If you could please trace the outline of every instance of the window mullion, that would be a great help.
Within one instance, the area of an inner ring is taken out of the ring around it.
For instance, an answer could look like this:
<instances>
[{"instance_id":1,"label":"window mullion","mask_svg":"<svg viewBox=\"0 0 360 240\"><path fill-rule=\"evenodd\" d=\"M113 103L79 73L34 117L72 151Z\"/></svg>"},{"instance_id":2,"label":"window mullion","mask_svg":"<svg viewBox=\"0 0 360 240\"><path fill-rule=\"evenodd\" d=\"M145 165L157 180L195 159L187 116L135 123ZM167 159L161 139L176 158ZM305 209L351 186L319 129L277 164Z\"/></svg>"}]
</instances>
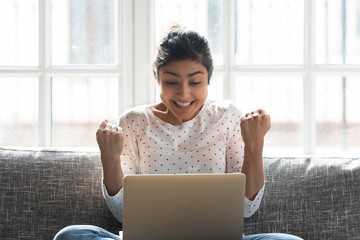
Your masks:
<instances>
[{"instance_id":1,"label":"window mullion","mask_svg":"<svg viewBox=\"0 0 360 240\"><path fill-rule=\"evenodd\" d=\"M305 20L304 31L305 41L304 54L304 58L306 73L304 79L304 154L315 154L316 142L316 131L315 90L315 79L313 71L315 64L315 1L309 0L305 0L305 14L304 18Z\"/></svg>"},{"instance_id":2,"label":"window mullion","mask_svg":"<svg viewBox=\"0 0 360 240\"><path fill-rule=\"evenodd\" d=\"M38 128L39 130L39 138L38 145L47 147L51 146L51 125L52 121L51 116L51 81L47 76L46 74L42 74L40 77L39 82L39 118L38 122L39 126Z\"/></svg>"},{"instance_id":3,"label":"window mullion","mask_svg":"<svg viewBox=\"0 0 360 240\"><path fill-rule=\"evenodd\" d=\"M119 26L118 34L119 42L121 42L119 53L121 52L123 53L118 55L120 60L123 74L122 74L119 80L119 98L120 104L119 103L120 110L119 108L120 113L124 110L129 108L134 105L134 76L133 69L134 71L133 42L133 36L134 32L133 29L134 23L133 19L134 7L133 1L122 1L119 5L119 12L118 16ZM122 4L121 9L120 8L121 3Z\"/></svg>"},{"instance_id":4,"label":"window mullion","mask_svg":"<svg viewBox=\"0 0 360 240\"><path fill-rule=\"evenodd\" d=\"M232 81L233 77L231 73L231 70L234 65L234 48L235 50L234 43L234 32L235 26L234 28L235 23L234 17L235 13L234 6L235 5L234 0L228 1L223 1L223 16L224 20L223 21L224 37L223 41L224 41L223 55L224 73L225 71L223 82L224 86L223 87L223 95L225 99L233 99L234 95L232 85L233 85Z\"/></svg>"},{"instance_id":5,"label":"window mullion","mask_svg":"<svg viewBox=\"0 0 360 240\"><path fill-rule=\"evenodd\" d=\"M47 72L49 64L50 50L50 37L49 37L51 33L50 28L50 11L51 9L49 1L45 0L40 0L39 3L39 67L39 71L40 75L39 80L38 117L38 146L43 146L47 147L51 146L51 126L52 122L51 117L51 80L49 77Z\"/></svg>"},{"instance_id":6,"label":"window mullion","mask_svg":"<svg viewBox=\"0 0 360 240\"><path fill-rule=\"evenodd\" d=\"M139 105L148 103L153 101L153 94L154 85L150 80L151 76L148 70L149 68L149 62L151 61L150 52L151 35L150 28L151 24L150 19L150 13L152 1L144 0L134 0L133 3L134 10L133 41L133 78L134 82L133 99L133 105Z\"/></svg>"}]
</instances>

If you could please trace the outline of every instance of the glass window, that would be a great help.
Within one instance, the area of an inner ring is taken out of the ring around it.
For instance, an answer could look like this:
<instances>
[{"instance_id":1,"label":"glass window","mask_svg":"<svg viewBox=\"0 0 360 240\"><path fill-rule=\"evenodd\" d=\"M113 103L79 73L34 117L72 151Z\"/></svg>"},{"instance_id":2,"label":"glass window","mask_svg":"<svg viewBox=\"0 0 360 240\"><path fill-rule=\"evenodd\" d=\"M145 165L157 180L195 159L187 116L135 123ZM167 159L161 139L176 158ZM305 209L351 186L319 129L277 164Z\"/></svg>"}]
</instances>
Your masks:
<instances>
[{"instance_id":1,"label":"glass window","mask_svg":"<svg viewBox=\"0 0 360 240\"><path fill-rule=\"evenodd\" d=\"M38 130L37 124L38 120L38 78L8 78L0 77L0 145L7 146L31 146L33 147L37 146Z\"/></svg>"},{"instance_id":2,"label":"glass window","mask_svg":"<svg viewBox=\"0 0 360 240\"><path fill-rule=\"evenodd\" d=\"M326 0L317 0L316 3L316 63L321 64L360 64L360 1L356 0L334 0L330 1Z\"/></svg>"},{"instance_id":3,"label":"glass window","mask_svg":"<svg viewBox=\"0 0 360 240\"><path fill-rule=\"evenodd\" d=\"M337 153L349 151L359 151L360 145L360 112L358 107L360 100L359 94L360 84L360 77L330 77L316 77L316 120L317 152L320 153Z\"/></svg>"},{"instance_id":4,"label":"glass window","mask_svg":"<svg viewBox=\"0 0 360 240\"><path fill-rule=\"evenodd\" d=\"M0 66L38 66L39 62L39 1L35 0L19 0L15 1L0 1L0 35L1 33L0 42Z\"/></svg>"},{"instance_id":5,"label":"glass window","mask_svg":"<svg viewBox=\"0 0 360 240\"><path fill-rule=\"evenodd\" d=\"M303 145L303 78L291 76L264 77L258 76L239 76L235 78L234 91L236 101L244 114L260 108L263 109L270 114L272 126L265 139L265 149L273 149L282 148L282 151L287 151L295 153L301 153ZM285 152L278 152L279 155Z\"/></svg>"},{"instance_id":6,"label":"glass window","mask_svg":"<svg viewBox=\"0 0 360 240\"><path fill-rule=\"evenodd\" d=\"M117 1L112 0L79 1L71 0L52 0L52 51L52 65L82 65L86 64L113 65L118 64L118 40Z\"/></svg>"},{"instance_id":7,"label":"glass window","mask_svg":"<svg viewBox=\"0 0 360 240\"><path fill-rule=\"evenodd\" d=\"M223 64L223 1L219 0L155 0L155 9L154 13L155 17L155 31L156 45L164 35L164 34L173 23L177 23L184 27L200 32L203 35L208 38L214 61L214 64L219 65Z\"/></svg>"},{"instance_id":8,"label":"glass window","mask_svg":"<svg viewBox=\"0 0 360 240\"><path fill-rule=\"evenodd\" d=\"M284 64L304 64L304 0L270 0L266 1L260 0L236 0L235 3L235 64L240 65L245 65Z\"/></svg>"},{"instance_id":9,"label":"glass window","mask_svg":"<svg viewBox=\"0 0 360 240\"><path fill-rule=\"evenodd\" d=\"M206 99L215 100L219 100L223 99L223 95L224 83L223 78L224 77L220 76L213 75L211 79L210 78L210 83L208 86L208 98Z\"/></svg>"},{"instance_id":10,"label":"glass window","mask_svg":"<svg viewBox=\"0 0 360 240\"><path fill-rule=\"evenodd\" d=\"M95 133L99 121L105 118L116 124L121 107L129 107L132 103L149 101L147 97L138 100L135 87L126 103L121 103L120 76L136 76L137 69L147 69L141 64L151 61L147 55L135 57L135 68L122 69L121 59L132 51L122 51L122 42L133 41L131 45L135 50L139 47L134 39L148 35L157 43L173 22L197 31L208 38L216 67L208 89L208 99L220 99L233 97L244 113L262 107L271 114L272 127L265 139L265 154L274 152L278 155L303 153L303 143L307 143L305 153L310 153L316 147L316 153L360 153L360 117L357 105L359 101L360 77L353 67L348 70L347 65L360 63L360 0L318 0L304 8L311 0L160 0L151 1L146 16L140 15L140 21L149 21L149 31L138 33L137 29L139 25L135 24L134 37L122 32L122 23L132 22L131 13L136 14L144 10L142 5L114 0L52 0L48 1L30 0L0 1L0 115L0 145L19 146L36 146L39 138L42 145L49 146L48 136L52 135L52 146L97 147ZM304 102L315 105L316 111L312 112L312 108L303 105L307 91L312 90L312 84L303 85L303 76L315 76L315 98ZM48 85L41 87L37 77L41 76L52 77L50 89ZM40 107L50 94L51 98L51 116L45 116L49 111ZM52 66L57 66L55 78L53 68L48 68L47 61L39 61L40 52L49 57ZM315 64L322 64L321 73L306 60L305 56L315 56ZM315 20L305 24L304 16L308 16L307 10L315 10ZM339 75L332 64L344 64L341 70L346 77ZM39 129L38 122L50 123L50 118L52 122L51 128ZM312 142L313 133L309 132L316 125L316 142ZM308 123L313 126L303 129L304 115ZM309 48L304 47L304 39L307 35L309 40ZM114 69L114 75L108 75L109 66ZM47 15L50 21L46 27L40 19L48 20ZM131 14L121 14L124 6ZM91 73L88 69L96 67L96 73ZM159 102L159 91L156 87L156 97ZM130 85L134 79L126 79Z\"/></svg>"},{"instance_id":11,"label":"glass window","mask_svg":"<svg viewBox=\"0 0 360 240\"><path fill-rule=\"evenodd\" d=\"M112 123L117 124L119 107L118 88L119 79L115 78L79 78L65 78L57 77L52 79L52 105L53 136L52 145L57 146L97 147L95 135L98 123L106 118Z\"/></svg>"}]
</instances>

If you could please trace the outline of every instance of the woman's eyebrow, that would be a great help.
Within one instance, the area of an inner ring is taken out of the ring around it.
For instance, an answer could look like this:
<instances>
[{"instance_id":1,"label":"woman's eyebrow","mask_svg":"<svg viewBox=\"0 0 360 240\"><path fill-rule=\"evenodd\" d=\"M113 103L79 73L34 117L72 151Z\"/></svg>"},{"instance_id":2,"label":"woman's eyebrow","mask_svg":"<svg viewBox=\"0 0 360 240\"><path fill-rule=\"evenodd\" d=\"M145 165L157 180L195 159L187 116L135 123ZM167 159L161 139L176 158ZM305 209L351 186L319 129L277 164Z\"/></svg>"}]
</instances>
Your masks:
<instances>
[{"instance_id":1,"label":"woman's eyebrow","mask_svg":"<svg viewBox=\"0 0 360 240\"><path fill-rule=\"evenodd\" d=\"M164 74L168 74L172 75L176 77L180 77L180 75L176 73L168 71L165 71Z\"/></svg>"},{"instance_id":2,"label":"woman's eyebrow","mask_svg":"<svg viewBox=\"0 0 360 240\"><path fill-rule=\"evenodd\" d=\"M201 71L198 71L191 73L187 75L187 77L191 77L197 74L205 74Z\"/></svg>"},{"instance_id":3,"label":"woman's eyebrow","mask_svg":"<svg viewBox=\"0 0 360 240\"><path fill-rule=\"evenodd\" d=\"M191 77L198 74L205 74L201 71L198 71L191 73L187 75L187 77ZM176 73L169 71L165 71L164 74L168 74L172 75L176 77L180 77L180 75Z\"/></svg>"}]
</instances>

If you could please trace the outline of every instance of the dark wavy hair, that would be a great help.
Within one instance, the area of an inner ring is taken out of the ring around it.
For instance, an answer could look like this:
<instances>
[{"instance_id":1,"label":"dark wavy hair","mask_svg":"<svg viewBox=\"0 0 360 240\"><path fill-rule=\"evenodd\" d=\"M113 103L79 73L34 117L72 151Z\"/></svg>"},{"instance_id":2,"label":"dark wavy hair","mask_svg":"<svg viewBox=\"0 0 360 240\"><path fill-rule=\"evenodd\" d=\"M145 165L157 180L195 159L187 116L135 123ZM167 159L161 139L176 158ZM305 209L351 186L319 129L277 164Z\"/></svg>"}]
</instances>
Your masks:
<instances>
[{"instance_id":1,"label":"dark wavy hair","mask_svg":"<svg viewBox=\"0 0 360 240\"><path fill-rule=\"evenodd\" d=\"M210 79L212 75L213 69L213 61L207 39L198 33L194 31L190 30L177 26L171 28L169 32L166 35L161 41L158 47L157 52L153 66L153 72L156 79L158 79L159 69L164 66L173 61L180 60L191 60L196 62L200 62L208 71L208 84L210 83Z\"/></svg>"}]
</instances>

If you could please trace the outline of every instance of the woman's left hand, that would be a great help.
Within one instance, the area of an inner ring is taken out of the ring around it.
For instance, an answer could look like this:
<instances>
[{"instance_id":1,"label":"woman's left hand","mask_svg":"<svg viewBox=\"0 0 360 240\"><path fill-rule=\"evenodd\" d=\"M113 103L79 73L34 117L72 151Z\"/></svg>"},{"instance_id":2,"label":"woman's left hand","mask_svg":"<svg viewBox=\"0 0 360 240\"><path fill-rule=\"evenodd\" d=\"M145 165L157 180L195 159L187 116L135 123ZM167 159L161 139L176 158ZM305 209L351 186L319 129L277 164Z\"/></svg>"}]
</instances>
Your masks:
<instances>
[{"instance_id":1,"label":"woman's left hand","mask_svg":"<svg viewBox=\"0 0 360 240\"><path fill-rule=\"evenodd\" d=\"M271 127L270 119L270 115L266 113L263 109L257 109L259 110L247 113L240 118L240 125L242 138L244 142L245 146L255 150L260 147L262 151L264 140L265 135Z\"/></svg>"}]
</instances>

